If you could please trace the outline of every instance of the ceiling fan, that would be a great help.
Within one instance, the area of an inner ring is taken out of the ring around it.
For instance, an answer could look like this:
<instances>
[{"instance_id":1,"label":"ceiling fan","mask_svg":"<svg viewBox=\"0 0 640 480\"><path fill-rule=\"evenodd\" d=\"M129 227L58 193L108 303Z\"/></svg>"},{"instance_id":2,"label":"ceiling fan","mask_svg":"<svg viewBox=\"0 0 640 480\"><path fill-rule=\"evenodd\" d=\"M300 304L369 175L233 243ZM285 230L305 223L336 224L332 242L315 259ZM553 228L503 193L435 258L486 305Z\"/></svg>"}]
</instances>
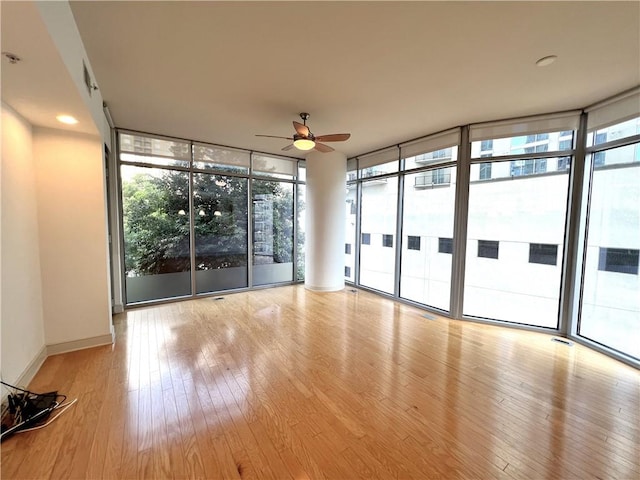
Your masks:
<instances>
[{"instance_id":1,"label":"ceiling fan","mask_svg":"<svg viewBox=\"0 0 640 480\"><path fill-rule=\"evenodd\" d=\"M349 133L335 134L316 136L312 133L306 123L310 116L309 113L302 112L300 116L304 123L293 121L293 125L296 132L292 137L285 137L269 135L255 135L260 137L279 138L293 141L293 143L284 147L282 150L287 151L294 147L303 151L314 149L324 153L334 151L334 148L319 142L338 142L347 140L351 137Z\"/></svg>"}]
</instances>

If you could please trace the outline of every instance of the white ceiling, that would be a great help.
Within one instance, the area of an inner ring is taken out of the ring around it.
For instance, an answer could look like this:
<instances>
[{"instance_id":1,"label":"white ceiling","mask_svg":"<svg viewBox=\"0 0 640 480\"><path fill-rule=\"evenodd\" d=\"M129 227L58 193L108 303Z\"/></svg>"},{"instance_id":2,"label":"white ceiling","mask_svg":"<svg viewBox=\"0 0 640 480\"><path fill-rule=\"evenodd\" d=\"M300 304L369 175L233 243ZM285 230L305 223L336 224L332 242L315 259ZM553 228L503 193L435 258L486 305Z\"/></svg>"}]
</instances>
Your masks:
<instances>
[{"instance_id":1,"label":"white ceiling","mask_svg":"<svg viewBox=\"0 0 640 480\"><path fill-rule=\"evenodd\" d=\"M580 108L640 84L640 2L164 2L73 2L71 6L101 92L118 127L276 153L287 144L285 140L258 138L254 134L291 136L299 112L310 112L309 126L316 135L351 132L351 140L334 146L349 157L462 124ZM37 55L37 61L45 63L52 53L33 50L35 39L28 36L34 20L26 18L11 33L15 53ZM11 79L5 84L6 63L3 59L3 99L19 111L37 107L18 106ZM553 54L559 56L554 65L535 67L536 59ZM36 79L41 84L62 82L59 72ZM47 104L31 84L33 105ZM5 48L5 10L3 1L2 40Z\"/></svg>"},{"instance_id":2,"label":"white ceiling","mask_svg":"<svg viewBox=\"0 0 640 480\"><path fill-rule=\"evenodd\" d=\"M0 43L2 52L10 52L20 57L21 61L13 65L3 56L0 60L2 101L9 105L35 126L65 129L81 133L97 134L98 130L56 48L34 3L29 1L9 1L1 0L0 4L1 32ZM80 122L76 125L69 126L59 123L55 117L60 114L71 114Z\"/></svg>"}]
</instances>

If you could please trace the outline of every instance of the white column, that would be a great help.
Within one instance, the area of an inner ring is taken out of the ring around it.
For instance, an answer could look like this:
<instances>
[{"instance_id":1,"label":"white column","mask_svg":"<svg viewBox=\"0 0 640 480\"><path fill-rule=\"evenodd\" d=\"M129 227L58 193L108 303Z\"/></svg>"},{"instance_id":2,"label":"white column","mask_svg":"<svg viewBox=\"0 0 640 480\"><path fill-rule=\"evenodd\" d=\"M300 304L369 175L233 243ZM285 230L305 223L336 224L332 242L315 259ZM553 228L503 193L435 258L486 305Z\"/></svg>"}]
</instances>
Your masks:
<instances>
[{"instance_id":1,"label":"white column","mask_svg":"<svg viewBox=\"0 0 640 480\"><path fill-rule=\"evenodd\" d=\"M319 291L336 291L344 288L345 209L346 195L346 156L339 152L322 153L314 151L306 156L307 174L305 240L305 287L310 290Z\"/></svg>"}]
</instances>

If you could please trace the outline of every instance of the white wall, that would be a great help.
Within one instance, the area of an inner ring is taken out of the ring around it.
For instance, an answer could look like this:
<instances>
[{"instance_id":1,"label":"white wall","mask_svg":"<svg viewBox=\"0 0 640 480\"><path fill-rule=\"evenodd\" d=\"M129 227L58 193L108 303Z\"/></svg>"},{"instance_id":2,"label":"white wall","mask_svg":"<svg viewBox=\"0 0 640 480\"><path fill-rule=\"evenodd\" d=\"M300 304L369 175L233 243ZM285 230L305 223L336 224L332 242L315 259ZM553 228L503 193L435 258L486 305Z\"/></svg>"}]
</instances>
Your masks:
<instances>
[{"instance_id":1,"label":"white wall","mask_svg":"<svg viewBox=\"0 0 640 480\"><path fill-rule=\"evenodd\" d=\"M36 168L39 230L39 242L41 257L42 285L45 331L45 342L49 346L67 342L92 340L77 347L110 342L111 328L110 293L106 220L106 205L102 142L99 137L69 133L59 130L34 128L34 152Z\"/></svg>"},{"instance_id":2,"label":"white wall","mask_svg":"<svg viewBox=\"0 0 640 480\"><path fill-rule=\"evenodd\" d=\"M1 341L1 371L3 380L10 383L18 381L31 367L37 368L45 346L40 266L37 202L34 155L32 149L32 126L8 106L2 103L2 164L1 187L1 309L0 321Z\"/></svg>"}]
</instances>

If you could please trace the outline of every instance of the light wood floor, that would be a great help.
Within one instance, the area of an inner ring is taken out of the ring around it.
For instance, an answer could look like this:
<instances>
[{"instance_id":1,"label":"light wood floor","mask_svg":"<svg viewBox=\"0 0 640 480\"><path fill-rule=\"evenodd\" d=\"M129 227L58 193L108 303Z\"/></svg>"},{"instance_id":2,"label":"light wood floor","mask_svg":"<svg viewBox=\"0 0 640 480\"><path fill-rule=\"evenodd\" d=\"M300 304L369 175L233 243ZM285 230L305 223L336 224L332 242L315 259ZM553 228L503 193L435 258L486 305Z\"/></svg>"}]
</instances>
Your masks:
<instances>
[{"instance_id":1,"label":"light wood floor","mask_svg":"<svg viewBox=\"0 0 640 480\"><path fill-rule=\"evenodd\" d=\"M551 341L551 336L512 329L423 317L422 311L364 292L312 293L300 285L223 296L132 310L116 318L117 341L113 347L102 347L50 357L30 386L37 391L58 390L79 402L46 429L14 436L2 444L2 478L118 478L300 479L305 478L411 478L640 479L640 372L579 345L569 346Z\"/></svg>"}]
</instances>

